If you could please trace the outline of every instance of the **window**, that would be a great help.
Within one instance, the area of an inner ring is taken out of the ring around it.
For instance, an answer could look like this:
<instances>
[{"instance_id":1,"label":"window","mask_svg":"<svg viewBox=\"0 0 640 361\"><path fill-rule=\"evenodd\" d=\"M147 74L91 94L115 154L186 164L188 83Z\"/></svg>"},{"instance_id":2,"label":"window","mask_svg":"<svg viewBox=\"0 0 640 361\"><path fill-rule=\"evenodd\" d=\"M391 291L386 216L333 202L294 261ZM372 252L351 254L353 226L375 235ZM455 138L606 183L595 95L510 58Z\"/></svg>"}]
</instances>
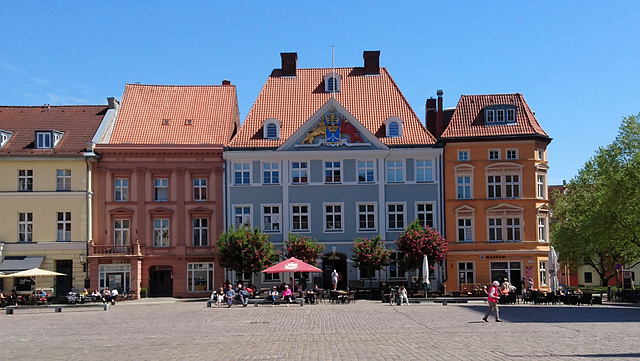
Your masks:
<instances>
[{"instance_id":1,"label":"window","mask_svg":"<svg viewBox=\"0 0 640 361\"><path fill-rule=\"evenodd\" d=\"M206 201L207 199L207 179L205 178L194 178L193 181L193 200L196 201Z\"/></svg>"},{"instance_id":2,"label":"window","mask_svg":"<svg viewBox=\"0 0 640 361\"><path fill-rule=\"evenodd\" d=\"M494 116L494 110L486 110L485 114L486 116L486 123L494 123L495 119Z\"/></svg>"},{"instance_id":3,"label":"window","mask_svg":"<svg viewBox=\"0 0 640 361\"><path fill-rule=\"evenodd\" d=\"M154 179L154 200L158 202L164 202L168 201L168 179L166 178L158 178Z\"/></svg>"},{"instance_id":4,"label":"window","mask_svg":"<svg viewBox=\"0 0 640 361\"><path fill-rule=\"evenodd\" d=\"M33 189L33 170L19 170L18 173L18 191L32 191Z\"/></svg>"},{"instance_id":5,"label":"window","mask_svg":"<svg viewBox=\"0 0 640 361\"><path fill-rule=\"evenodd\" d=\"M292 205L292 231L300 231L309 232L309 205Z\"/></svg>"},{"instance_id":6,"label":"window","mask_svg":"<svg viewBox=\"0 0 640 361\"><path fill-rule=\"evenodd\" d=\"M515 122L515 109L507 109L507 122Z\"/></svg>"},{"instance_id":7,"label":"window","mask_svg":"<svg viewBox=\"0 0 640 361\"><path fill-rule=\"evenodd\" d=\"M539 217L538 220L538 241L541 242L546 242L547 240L547 221L546 217Z\"/></svg>"},{"instance_id":8,"label":"window","mask_svg":"<svg viewBox=\"0 0 640 361\"><path fill-rule=\"evenodd\" d=\"M273 118L268 118L270 119L265 120L263 124L263 138L266 139L272 139L272 140L281 138L280 137L280 123L277 119Z\"/></svg>"},{"instance_id":9,"label":"window","mask_svg":"<svg viewBox=\"0 0 640 361\"><path fill-rule=\"evenodd\" d=\"M544 150L542 149L537 149L536 152L536 159L539 160L544 160Z\"/></svg>"},{"instance_id":10,"label":"window","mask_svg":"<svg viewBox=\"0 0 640 361\"><path fill-rule=\"evenodd\" d=\"M359 278L364 280L365 279L376 279L376 271L371 270L363 268L358 268L359 274Z\"/></svg>"},{"instance_id":11,"label":"window","mask_svg":"<svg viewBox=\"0 0 640 361\"><path fill-rule=\"evenodd\" d=\"M388 214L388 230L404 229L405 225L405 221L404 206L403 204L387 204Z\"/></svg>"},{"instance_id":12,"label":"window","mask_svg":"<svg viewBox=\"0 0 640 361\"><path fill-rule=\"evenodd\" d=\"M250 185L250 163L238 163L234 165L234 185Z\"/></svg>"},{"instance_id":13,"label":"window","mask_svg":"<svg viewBox=\"0 0 640 361\"><path fill-rule=\"evenodd\" d=\"M500 150L489 150L489 160L492 161L499 161L500 159Z\"/></svg>"},{"instance_id":14,"label":"window","mask_svg":"<svg viewBox=\"0 0 640 361\"><path fill-rule=\"evenodd\" d=\"M56 190L59 191L70 191L71 189L71 170L69 169L57 169L56 172Z\"/></svg>"},{"instance_id":15,"label":"window","mask_svg":"<svg viewBox=\"0 0 640 361\"><path fill-rule=\"evenodd\" d=\"M57 234L56 241L61 242L71 242L71 212L57 212Z\"/></svg>"},{"instance_id":16,"label":"window","mask_svg":"<svg viewBox=\"0 0 640 361\"><path fill-rule=\"evenodd\" d=\"M376 221L375 204L358 204L358 231L376 231Z\"/></svg>"},{"instance_id":17,"label":"window","mask_svg":"<svg viewBox=\"0 0 640 361\"><path fill-rule=\"evenodd\" d=\"M420 224L424 227L434 228L434 220L433 203L416 203L416 210L417 218Z\"/></svg>"},{"instance_id":18,"label":"window","mask_svg":"<svg viewBox=\"0 0 640 361\"><path fill-rule=\"evenodd\" d=\"M473 242L472 222L472 218L458 218L457 222L458 222L457 228L458 234L458 242Z\"/></svg>"},{"instance_id":19,"label":"window","mask_svg":"<svg viewBox=\"0 0 640 361\"><path fill-rule=\"evenodd\" d=\"M430 160L416 160L416 182L433 182L433 162Z\"/></svg>"},{"instance_id":20,"label":"window","mask_svg":"<svg viewBox=\"0 0 640 361\"><path fill-rule=\"evenodd\" d=\"M469 284L475 283L475 279L474 262L458 262L458 275L460 283L464 283Z\"/></svg>"},{"instance_id":21,"label":"window","mask_svg":"<svg viewBox=\"0 0 640 361\"><path fill-rule=\"evenodd\" d=\"M399 124L400 123L393 121L389 123L388 129L389 133L388 132L388 137L399 137L400 135Z\"/></svg>"},{"instance_id":22,"label":"window","mask_svg":"<svg viewBox=\"0 0 640 361\"><path fill-rule=\"evenodd\" d=\"M11 137L12 137L13 133L11 132L0 130L0 148L4 147L8 142Z\"/></svg>"},{"instance_id":23,"label":"window","mask_svg":"<svg viewBox=\"0 0 640 361\"><path fill-rule=\"evenodd\" d=\"M130 244L130 219L114 219L114 245L126 245Z\"/></svg>"},{"instance_id":24,"label":"window","mask_svg":"<svg viewBox=\"0 0 640 361\"><path fill-rule=\"evenodd\" d=\"M280 232L280 220L281 216L280 213L280 206L263 206L263 222L262 227L265 232Z\"/></svg>"},{"instance_id":25,"label":"window","mask_svg":"<svg viewBox=\"0 0 640 361\"><path fill-rule=\"evenodd\" d=\"M507 229L507 241L513 242L517 242L522 240L521 237L521 232L520 219L518 218L508 218L506 219Z\"/></svg>"},{"instance_id":26,"label":"window","mask_svg":"<svg viewBox=\"0 0 640 361\"><path fill-rule=\"evenodd\" d=\"M37 132L36 135L36 148L43 149L49 149L53 147L52 144L53 144L52 139L52 133L50 132Z\"/></svg>"},{"instance_id":27,"label":"window","mask_svg":"<svg viewBox=\"0 0 640 361\"><path fill-rule=\"evenodd\" d=\"M214 283L214 263L187 263L187 292L209 292L213 291Z\"/></svg>"},{"instance_id":28,"label":"window","mask_svg":"<svg viewBox=\"0 0 640 361\"><path fill-rule=\"evenodd\" d=\"M330 232L341 231L343 230L342 219L343 219L342 214L342 210L343 208L341 204L325 204L325 232Z\"/></svg>"},{"instance_id":29,"label":"window","mask_svg":"<svg viewBox=\"0 0 640 361\"><path fill-rule=\"evenodd\" d=\"M33 213L18 213L18 242L22 243L29 242L33 242Z\"/></svg>"},{"instance_id":30,"label":"window","mask_svg":"<svg viewBox=\"0 0 640 361\"><path fill-rule=\"evenodd\" d=\"M154 219L153 223L154 231L154 247L169 247L169 219Z\"/></svg>"},{"instance_id":31,"label":"window","mask_svg":"<svg viewBox=\"0 0 640 361\"><path fill-rule=\"evenodd\" d=\"M507 149L506 152L506 159L509 160L518 160L518 150L516 149Z\"/></svg>"},{"instance_id":32,"label":"window","mask_svg":"<svg viewBox=\"0 0 640 361\"><path fill-rule=\"evenodd\" d=\"M266 185L279 184L279 163L263 163L263 184Z\"/></svg>"},{"instance_id":33,"label":"window","mask_svg":"<svg viewBox=\"0 0 640 361\"><path fill-rule=\"evenodd\" d=\"M521 262L509 262L503 261L501 262L490 262L490 268L491 280L497 280L501 282L506 278L509 282L514 283L520 280L519 278L522 273L522 267Z\"/></svg>"},{"instance_id":34,"label":"window","mask_svg":"<svg viewBox=\"0 0 640 361\"><path fill-rule=\"evenodd\" d=\"M193 237L193 247L203 247L208 246L208 218L195 218L192 220L193 230L192 229Z\"/></svg>"},{"instance_id":35,"label":"window","mask_svg":"<svg viewBox=\"0 0 640 361\"><path fill-rule=\"evenodd\" d=\"M501 187L502 187L501 182L501 176L488 176L487 178L488 194L487 193L488 198L502 198Z\"/></svg>"},{"instance_id":36,"label":"window","mask_svg":"<svg viewBox=\"0 0 640 361\"><path fill-rule=\"evenodd\" d=\"M459 150L458 153L458 161L468 161L470 160L469 151L467 150Z\"/></svg>"},{"instance_id":37,"label":"window","mask_svg":"<svg viewBox=\"0 0 640 361\"><path fill-rule=\"evenodd\" d=\"M325 183L340 183L341 181L341 163L339 162L325 162Z\"/></svg>"},{"instance_id":38,"label":"window","mask_svg":"<svg viewBox=\"0 0 640 361\"><path fill-rule=\"evenodd\" d=\"M358 161L358 183L374 183L374 161Z\"/></svg>"},{"instance_id":39,"label":"window","mask_svg":"<svg viewBox=\"0 0 640 361\"><path fill-rule=\"evenodd\" d=\"M340 77L337 73L332 72L330 73L329 73L324 76L325 88L325 92L328 93L337 92L335 93L340 92Z\"/></svg>"},{"instance_id":40,"label":"window","mask_svg":"<svg viewBox=\"0 0 640 361\"><path fill-rule=\"evenodd\" d=\"M500 218L489 218L488 222L489 224L489 242L502 242L503 240L503 236L502 219Z\"/></svg>"},{"instance_id":41,"label":"window","mask_svg":"<svg viewBox=\"0 0 640 361\"><path fill-rule=\"evenodd\" d=\"M292 184L304 184L308 183L308 166L307 162L292 162Z\"/></svg>"},{"instance_id":42,"label":"window","mask_svg":"<svg viewBox=\"0 0 640 361\"><path fill-rule=\"evenodd\" d=\"M114 181L114 201L119 202L124 202L128 201L128 178L116 178Z\"/></svg>"},{"instance_id":43,"label":"window","mask_svg":"<svg viewBox=\"0 0 640 361\"><path fill-rule=\"evenodd\" d=\"M547 263L546 261L542 261L540 262L539 263L539 274L540 286L544 286L548 285L547 268Z\"/></svg>"},{"instance_id":44,"label":"window","mask_svg":"<svg viewBox=\"0 0 640 361\"><path fill-rule=\"evenodd\" d=\"M234 225L236 229L243 227L250 229L252 228L251 206L234 206Z\"/></svg>"},{"instance_id":45,"label":"window","mask_svg":"<svg viewBox=\"0 0 640 361\"><path fill-rule=\"evenodd\" d=\"M546 197L546 176L543 174L538 174L537 177L537 197L543 199L547 198Z\"/></svg>"},{"instance_id":46,"label":"window","mask_svg":"<svg viewBox=\"0 0 640 361\"><path fill-rule=\"evenodd\" d=\"M504 109L498 109L497 111L496 109L496 114L497 122L504 122Z\"/></svg>"},{"instance_id":47,"label":"window","mask_svg":"<svg viewBox=\"0 0 640 361\"><path fill-rule=\"evenodd\" d=\"M457 199L471 199L471 177L469 176L459 176L455 178L457 179Z\"/></svg>"},{"instance_id":48,"label":"window","mask_svg":"<svg viewBox=\"0 0 640 361\"><path fill-rule=\"evenodd\" d=\"M403 182L403 161L387 161L387 181L390 183L398 183Z\"/></svg>"},{"instance_id":49,"label":"window","mask_svg":"<svg viewBox=\"0 0 640 361\"><path fill-rule=\"evenodd\" d=\"M519 187L519 176L517 175L505 175L505 186L506 190L505 195L506 193L506 198L520 198Z\"/></svg>"},{"instance_id":50,"label":"window","mask_svg":"<svg viewBox=\"0 0 640 361\"><path fill-rule=\"evenodd\" d=\"M263 281L266 282L273 282L280 283L280 274L276 273L263 273Z\"/></svg>"},{"instance_id":51,"label":"window","mask_svg":"<svg viewBox=\"0 0 640 361\"><path fill-rule=\"evenodd\" d=\"M273 123L268 123L266 129L266 138L269 139L276 139L278 138L277 131L277 125Z\"/></svg>"},{"instance_id":52,"label":"window","mask_svg":"<svg viewBox=\"0 0 640 361\"><path fill-rule=\"evenodd\" d=\"M401 268L401 263L404 258L404 254L398 251L393 251L390 256L389 267L389 278L402 278L400 279L406 278L406 274L405 270Z\"/></svg>"},{"instance_id":53,"label":"window","mask_svg":"<svg viewBox=\"0 0 640 361\"><path fill-rule=\"evenodd\" d=\"M592 272L584 272L584 283L593 283L593 279Z\"/></svg>"}]
</instances>

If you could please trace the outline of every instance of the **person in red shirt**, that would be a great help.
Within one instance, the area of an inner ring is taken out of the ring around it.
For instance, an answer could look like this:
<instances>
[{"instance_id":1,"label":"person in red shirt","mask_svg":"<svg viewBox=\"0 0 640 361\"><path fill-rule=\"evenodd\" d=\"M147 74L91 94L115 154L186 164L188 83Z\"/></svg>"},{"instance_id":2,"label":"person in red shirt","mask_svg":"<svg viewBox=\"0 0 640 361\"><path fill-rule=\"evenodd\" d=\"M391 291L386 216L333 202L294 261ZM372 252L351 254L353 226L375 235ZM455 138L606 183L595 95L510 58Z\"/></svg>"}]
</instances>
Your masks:
<instances>
[{"instance_id":1,"label":"person in red shirt","mask_svg":"<svg viewBox=\"0 0 640 361\"><path fill-rule=\"evenodd\" d=\"M489 307L489 309L483 318L484 322L488 322L488 318L492 312L495 312L495 322L502 322L499 316L498 301L500 297L498 288L501 284L497 281L494 281L489 291L487 300Z\"/></svg>"}]
</instances>

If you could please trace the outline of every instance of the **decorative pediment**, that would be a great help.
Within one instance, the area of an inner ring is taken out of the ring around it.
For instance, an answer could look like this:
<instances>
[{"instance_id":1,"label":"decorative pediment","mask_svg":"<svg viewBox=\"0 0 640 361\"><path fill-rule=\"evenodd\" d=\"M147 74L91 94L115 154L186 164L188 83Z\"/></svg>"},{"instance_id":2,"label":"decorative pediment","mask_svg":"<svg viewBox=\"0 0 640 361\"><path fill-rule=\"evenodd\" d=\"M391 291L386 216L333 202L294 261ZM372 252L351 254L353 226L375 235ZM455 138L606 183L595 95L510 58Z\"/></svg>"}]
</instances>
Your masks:
<instances>
[{"instance_id":1,"label":"decorative pediment","mask_svg":"<svg viewBox=\"0 0 640 361\"><path fill-rule=\"evenodd\" d=\"M548 165L543 163L538 163L540 164L536 164L536 171L541 172L547 172L549 170L549 166Z\"/></svg>"},{"instance_id":2,"label":"decorative pediment","mask_svg":"<svg viewBox=\"0 0 640 361\"><path fill-rule=\"evenodd\" d=\"M458 217L472 217L474 214L476 210L475 208L468 205L463 205L454 209L454 211Z\"/></svg>"},{"instance_id":3,"label":"decorative pediment","mask_svg":"<svg viewBox=\"0 0 640 361\"><path fill-rule=\"evenodd\" d=\"M536 210L538 215L543 215L545 216L549 214L551 210L549 206L547 204L543 204L536 208Z\"/></svg>"},{"instance_id":4,"label":"decorative pediment","mask_svg":"<svg viewBox=\"0 0 640 361\"><path fill-rule=\"evenodd\" d=\"M512 172L521 172L524 166L521 164L510 162L500 162L498 163L494 163L485 167L486 174L487 173L491 173Z\"/></svg>"},{"instance_id":5,"label":"decorative pediment","mask_svg":"<svg viewBox=\"0 0 640 361\"><path fill-rule=\"evenodd\" d=\"M389 148L385 145L373 134L349 113L335 98L331 98L292 135L278 150L302 149L309 148L342 148L363 147L369 149L385 149Z\"/></svg>"},{"instance_id":6,"label":"decorative pediment","mask_svg":"<svg viewBox=\"0 0 640 361\"><path fill-rule=\"evenodd\" d=\"M486 208L487 215L491 216L514 215L522 215L525 208L506 203L502 203L488 208Z\"/></svg>"},{"instance_id":7,"label":"decorative pediment","mask_svg":"<svg viewBox=\"0 0 640 361\"><path fill-rule=\"evenodd\" d=\"M113 209L109 211L109 214L114 215L133 215L134 211L133 209L122 207L118 207L120 208Z\"/></svg>"},{"instance_id":8,"label":"decorative pediment","mask_svg":"<svg viewBox=\"0 0 640 361\"><path fill-rule=\"evenodd\" d=\"M190 209L188 212L193 215L199 215L197 214L205 215L209 215L213 213L213 210L208 208L202 207L196 207L198 208Z\"/></svg>"},{"instance_id":9,"label":"decorative pediment","mask_svg":"<svg viewBox=\"0 0 640 361\"><path fill-rule=\"evenodd\" d=\"M470 164L461 164L454 167L453 168L455 172L456 176L472 176L475 168L475 166Z\"/></svg>"},{"instance_id":10,"label":"decorative pediment","mask_svg":"<svg viewBox=\"0 0 640 361\"><path fill-rule=\"evenodd\" d=\"M149 213L154 216L168 216L172 215L173 211L174 210L162 207L159 207L149 210Z\"/></svg>"}]
</instances>

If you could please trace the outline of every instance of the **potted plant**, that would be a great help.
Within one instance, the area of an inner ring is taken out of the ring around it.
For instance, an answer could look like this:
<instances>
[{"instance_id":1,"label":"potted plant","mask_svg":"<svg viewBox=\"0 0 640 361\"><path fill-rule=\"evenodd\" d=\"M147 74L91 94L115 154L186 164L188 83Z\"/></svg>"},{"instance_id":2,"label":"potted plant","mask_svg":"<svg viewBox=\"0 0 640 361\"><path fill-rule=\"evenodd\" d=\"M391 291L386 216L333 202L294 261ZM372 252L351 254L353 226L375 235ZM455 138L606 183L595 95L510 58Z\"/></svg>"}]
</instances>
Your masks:
<instances>
[{"instance_id":1,"label":"potted plant","mask_svg":"<svg viewBox=\"0 0 640 361\"><path fill-rule=\"evenodd\" d=\"M143 297L145 298L147 297L147 293L148 293L147 289L143 287L142 289L141 287L140 293L140 297L143 298Z\"/></svg>"}]
</instances>

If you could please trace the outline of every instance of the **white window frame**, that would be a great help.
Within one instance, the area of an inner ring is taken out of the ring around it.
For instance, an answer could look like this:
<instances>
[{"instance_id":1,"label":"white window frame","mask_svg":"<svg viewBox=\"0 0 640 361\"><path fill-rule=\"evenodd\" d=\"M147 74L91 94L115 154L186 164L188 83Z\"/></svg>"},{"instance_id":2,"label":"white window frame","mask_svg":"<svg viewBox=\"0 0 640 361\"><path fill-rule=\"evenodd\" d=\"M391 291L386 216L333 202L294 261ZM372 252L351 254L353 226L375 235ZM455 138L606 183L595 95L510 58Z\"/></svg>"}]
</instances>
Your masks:
<instances>
[{"instance_id":1,"label":"white window frame","mask_svg":"<svg viewBox=\"0 0 640 361\"><path fill-rule=\"evenodd\" d=\"M436 227L435 208L435 202L430 202L422 201L415 203L415 212L416 218L422 226L427 227L434 229ZM431 221L431 225L426 224L426 220L430 214ZM424 206L423 210L419 209Z\"/></svg>"},{"instance_id":2,"label":"white window frame","mask_svg":"<svg viewBox=\"0 0 640 361\"><path fill-rule=\"evenodd\" d=\"M517 148L510 148L506 149L506 160L518 160L519 158L518 153L519 153ZM510 153L511 151L512 155L510 155Z\"/></svg>"},{"instance_id":3,"label":"white window frame","mask_svg":"<svg viewBox=\"0 0 640 361\"><path fill-rule=\"evenodd\" d=\"M309 184L309 167L308 162L304 161L296 161L291 163L291 185L300 184Z\"/></svg>"},{"instance_id":4,"label":"white window frame","mask_svg":"<svg viewBox=\"0 0 640 361\"><path fill-rule=\"evenodd\" d=\"M277 119L273 118L268 118L270 119L265 120L263 124L263 138L266 139L273 140L280 139L280 123ZM276 127L275 128L275 136L271 136L269 133L269 128L272 126Z\"/></svg>"},{"instance_id":5,"label":"white window frame","mask_svg":"<svg viewBox=\"0 0 640 361\"><path fill-rule=\"evenodd\" d=\"M494 110L485 110L485 117L486 123L495 123L495 115Z\"/></svg>"},{"instance_id":6,"label":"white window frame","mask_svg":"<svg viewBox=\"0 0 640 361\"><path fill-rule=\"evenodd\" d=\"M458 261L457 268L458 272L457 273L458 282L459 282L461 281L460 276L461 272L465 274L464 282L460 282L462 283L476 283L475 261ZM468 279L470 273L471 275L472 282L466 282ZM464 265L464 268L461 267L461 265ZM469 265L471 265L471 268L468 268Z\"/></svg>"},{"instance_id":7,"label":"white window frame","mask_svg":"<svg viewBox=\"0 0 640 361\"><path fill-rule=\"evenodd\" d=\"M278 273L262 273L262 281L266 283L273 283L277 284L281 283L280 278L280 274Z\"/></svg>"},{"instance_id":8,"label":"white window frame","mask_svg":"<svg viewBox=\"0 0 640 361\"><path fill-rule=\"evenodd\" d=\"M291 228L292 232L301 233L311 233L311 205L308 203L303 203L301 204L291 204ZM307 229L301 227L295 228L296 223L295 220L296 217L300 217L300 227L304 223L302 218L306 218ZM306 207L306 212L303 211L302 207ZM299 209L298 213L295 209L297 206Z\"/></svg>"},{"instance_id":9,"label":"white window frame","mask_svg":"<svg viewBox=\"0 0 640 361\"><path fill-rule=\"evenodd\" d=\"M33 191L33 170L29 169L19 169L18 172L18 191Z\"/></svg>"},{"instance_id":10,"label":"white window frame","mask_svg":"<svg viewBox=\"0 0 640 361\"><path fill-rule=\"evenodd\" d=\"M168 202L169 196L168 178L154 178L154 202Z\"/></svg>"},{"instance_id":11,"label":"white window frame","mask_svg":"<svg viewBox=\"0 0 640 361\"><path fill-rule=\"evenodd\" d=\"M205 247L209 246L209 234L210 236L209 227L209 217L200 217L196 216L191 219L192 229L192 247Z\"/></svg>"},{"instance_id":12,"label":"white window frame","mask_svg":"<svg viewBox=\"0 0 640 361\"><path fill-rule=\"evenodd\" d=\"M547 193L546 178L547 178L545 173L536 173L537 194L537 198L540 199L547 199Z\"/></svg>"},{"instance_id":13,"label":"white window frame","mask_svg":"<svg viewBox=\"0 0 640 361\"><path fill-rule=\"evenodd\" d=\"M33 243L33 213L29 212L19 212L18 215L18 238L17 243Z\"/></svg>"},{"instance_id":14,"label":"white window frame","mask_svg":"<svg viewBox=\"0 0 640 361\"><path fill-rule=\"evenodd\" d=\"M390 279L397 280L407 279L407 270L402 270L400 264L405 255L401 252L396 250L392 250L389 260L388 270ZM393 267L397 267L394 271ZM404 272L400 272L401 270ZM394 274L395 271L395 276Z\"/></svg>"},{"instance_id":15,"label":"white window frame","mask_svg":"<svg viewBox=\"0 0 640 361\"><path fill-rule=\"evenodd\" d=\"M280 162L262 162L262 185L276 185L280 184Z\"/></svg>"},{"instance_id":16,"label":"white window frame","mask_svg":"<svg viewBox=\"0 0 640 361\"><path fill-rule=\"evenodd\" d=\"M516 109L507 109L507 114L506 121L512 123L516 121Z\"/></svg>"},{"instance_id":17,"label":"white window frame","mask_svg":"<svg viewBox=\"0 0 640 361\"><path fill-rule=\"evenodd\" d=\"M375 166L376 162L372 160L358 160L357 163L357 175L358 183L375 183ZM365 179L363 180L361 179L361 175Z\"/></svg>"},{"instance_id":18,"label":"white window frame","mask_svg":"<svg viewBox=\"0 0 640 361\"><path fill-rule=\"evenodd\" d=\"M520 176L517 174L504 174L504 190L503 194L505 199L517 199L521 198L520 189L521 191L520 180ZM508 194L511 193L511 195Z\"/></svg>"},{"instance_id":19,"label":"white window frame","mask_svg":"<svg viewBox=\"0 0 640 361\"><path fill-rule=\"evenodd\" d=\"M70 242L72 233L71 224L71 212L56 212L56 227L57 225L56 240L58 242Z\"/></svg>"},{"instance_id":20,"label":"white window frame","mask_svg":"<svg viewBox=\"0 0 640 361\"><path fill-rule=\"evenodd\" d=\"M407 214L406 202L387 202L386 205L386 210L387 230L390 231L403 230L407 225L407 217L406 212ZM398 227L398 216L402 216L402 225ZM391 227L391 216L394 215L394 219L395 227ZM397 209L399 205L402 207L402 211L399 213ZM389 209L392 205L395 208L393 212Z\"/></svg>"},{"instance_id":21,"label":"white window frame","mask_svg":"<svg viewBox=\"0 0 640 361\"><path fill-rule=\"evenodd\" d=\"M130 219L126 218L121 219L113 219L113 245L130 245Z\"/></svg>"},{"instance_id":22,"label":"white window frame","mask_svg":"<svg viewBox=\"0 0 640 361\"><path fill-rule=\"evenodd\" d=\"M540 261L539 264L539 282L541 287L548 286L548 282L549 278L548 269L547 264L548 266L548 261Z\"/></svg>"},{"instance_id":23,"label":"white window frame","mask_svg":"<svg viewBox=\"0 0 640 361\"><path fill-rule=\"evenodd\" d=\"M356 204L357 210L356 229L361 232L377 232L378 227L377 222L377 208L375 202L361 202ZM361 228L361 217L365 217L365 222L368 226L372 218L373 222L373 228ZM365 209L364 212L359 208L364 205ZM372 207L372 210L369 210L369 207Z\"/></svg>"},{"instance_id":24,"label":"white window frame","mask_svg":"<svg viewBox=\"0 0 640 361\"><path fill-rule=\"evenodd\" d=\"M487 228L488 233L487 238L487 242L492 243L496 242L497 243L505 241L505 235L504 237L505 227L502 217L488 217L487 222L488 227ZM494 238L493 240L491 236L493 234Z\"/></svg>"},{"instance_id":25,"label":"white window frame","mask_svg":"<svg viewBox=\"0 0 640 361\"><path fill-rule=\"evenodd\" d=\"M431 159L415 159L415 166L416 182L421 183L433 182L435 179L435 169L434 164L435 162Z\"/></svg>"},{"instance_id":26,"label":"white window frame","mask_svg":"<svg viewBox=\"0 0 640 361\"><path fill-rule=\"evenodd\" d=\"M207 201L208 197L208 181L206 177L194 177L192 181L193 187L193 200L199 202L203 201Z\"/></svg>"},{"instance_id":27,"label":"white window frame","mask_svg":"<svg viewBox=\"0 0 640 361\"><path fill-rule=\"evenodd\" d=\"M170 245L170 218L153 218L153 248L168 248Z\"/></svg>"},{"instance_id":28,"label":"white window frame","mask_svg":"<svg viewBox=\"0 0 640 361\"><path fill-rule=\"evenodd\" d=\"M386 136L390 138L401 138L403 135L403 122L401 118L393 116L385 120ZM396 128L397 126L397 132L395 132Z\"/></svg>"},{"instance_id":29,"label":"white window frame","mask_svg":"<svg viewBox=\"0 0 640 361\"><path fill-rule=\"evenodd\" d=\"M548 218L545 216L538 216L538 223L537 221L538 227L537 226L538 232L538 242L547 242L549 241L548 234L548 225L547 227L548 222Z\"/></svg>"},{"instance_id":30,"label":"white window frame","mask_svg":"<svg viewBox=\"0 0 640 361\"><path fill-rule=\"evenodd\" d=\"M502 187L503 185L502 180L504 176L503 174L492 174L487 176L487 199L502 199ZM491 191L491 190L493 190L493 196Z\"/></svg>"},{"instance_id":31,"label":"white window frame","mask_svg":"<svg viewBox=\"0 0 640 361\"><path fill-rule=\"evenodd\" d=\"M341 78L340 75L334 72L330 72L324 76L324 87L325 93L334 93L332 92L339 93L340 91L340 82Z\"/></svg>"},{"instance_id":32,"label":"white window frame","mask_svg":"<svg viewBox=\"0 0 640 361\"><path fill-rule=\"evenodd\" d=\"M474 243L474 228L473 226L474 220L473 216L456 216L456 235L457 239L456 239L458 243ZM464 233L464 239L460 239L460 233L461 229ZM461 220L463 223L462 225L460 224Z\"/></svg>"},{"instance_id":33,"label":"white window frame","mask_svg":"<svg viewBox=\"0 0 640 361\"><path fill-rule=\"evenodd\" d=\"M187 263L187 292L212 292L215 286L214 281L214 263ZM204 287L200 286L200 289L195 289L196 283L196 273L205 273L205 277L199 276L200 279L204 278L206 280L206 284Z\"/></svg>"},{"instance_id":34,"label":"white window frame","mask_svg":"<svg viewBox=\"0 0 640 361\"><path fill-rule=\"evenodd\" d=\"M56 169L56 191L70 191L71 189L71 170L69 169Z\"/></svg>"},{"instance_id":35,"label":"white window frame","mask_svg":"<svg viewBox=\"0 0 640 361\"><path fill-rule=\"evenodd\" d=\"M54 146L54 141L52 132L36 132L36 148L39 149L52 149Z\"/></svg>"},{"instance_id":36,"label":"white window frame","mask_svg":"<svg viewBox=\"0 0 640 361\"><path fill-rule=\"evenodd\" d=\"M323 203L323 228L325 233L344 233L344 203ZM331 207L331 210L327 209L327 208ZM336 211L336 207L340 208Z\"/></svg>"},{"instance_id":37,"label":"white window frame","mask_svg":"<svg viewBox=\"0 0 640 361\"><path fill-rule=\"evenodd\" d=\"M262 229L265 233L282 233L282 204L261 204L262 215L261 219L262 223L261 225ZM277 207L278 211L277 213L274 213L272 209ZM264 209L268 207L270 212L266 213ZM277 224L277 229L274 229L274 224ZM270 222L265 221L269 216ZM269 229L267 229L267 224L269 224Z\"/></svg>"},{"instance_id":38,"label":"white window frame","mask_svg":"<svg viewBox=\"0 0 640 361\"><path fill-rule=\"evenodd\" d=\"M543 149L536 149L536 159L539 160L544 161L545 154L545 150Z\"/></svg>"},{"instance_id":39,"label":"white window frame","mask_svg":"<svg viewBox=\"0 0 640 361\"><path fill-rule=\"evenodd\" d=\"M114 178L114 202L127 202L129 199L129 178Z\"/></svg>"},{"instance_id":40,"label":"white window frame","mask_svg":"<svg viewBox=\"0 0 640 361\"><path fill-rule=\"evenodd\" d=\"M505 119L505 110L503 109L497 109L496 112L496 122L499 123L504 123Z\"/></svg>"},{"instance_id":41,"label":"white window frame","mask_svg":"<svg viewBox=\"0 0 640 361\"><path fill-rule=\"evenodd\" d=\"M472 175L456 175L456 199L472 199ZM466 180L470 181L467 184Z\"/></svg>"},{"instance_id":42,"label":"white window frame","mask_svg":"<svg viewBox=\"0 0 640 361\"><path fill-rule=\"evenodd\" d=\"M405 164L404 160L386 160L387 172L387 183L403 183L405 178L404 175L404 164Z\"/></svg>"},{"instance_id":43,"label":"white window frame","mask_svg":"<svg viewBox=\"0 0 640 361\"><path fill-rule=\"evenodd\" d=\"M233 165L234 169L233 174L233 182L234 186L246 186L251 184L251 163L234 163Z\"/></svg>"},{"instance_id":44,"label":"white window frame","mask_svg":"<svg viewBox=\"0 0 640 361\"><path fill-rule=\"evenodd\" d=\"M499 149L489 149L488 152L488 157L489 161L500 161L501 159L501 150ZM492 154L498 155L492 158Z\"/></svg>"},{"instance_id":45,"label":"white window frame","mask_svg":"<svg viewBox=\"0 0 640 361\"><path fill-rule=\"evenodd\" d=\"M249 230L253 229L253 204L234 204L232 207L233 213L232 218L233 216L233 221L234 229L239 229L239 227L244 227ZM239 217L240 217L241 222L239 222ZM241 210L241 212L237 211Z\"/></svg>"},{"instance_id":46,"label":"white window frame","mask_svg":"<svg viewBox=\"0 0 640 361\"><path fill-rule=\"evenodd\" d=\"M458 150L457 154L458 156L457 158L459 162L469 162L470 160L470 150L466 149L462 150Z\"/></svg>"},{"instance_id":47,"label":"white window frame","mask_svg":"<svg viewBox=\"0 0 640 361\"><path fill-rule=\"evenodd\" d=\"M506 236L505 240L508 242L522 242L523 229L522 228L522 217L506 217L505 222L506 220Z\"/></svg>"},{"instance_id":48,"label":"white window frame","mask_svg":"<svg viewBox=\"0 0 640 361\"><path fill-rule=\"evenodd\" d=\"M325 184L342 184L342 179L341 175L342 173L342 161L323 161L324 181Z\"/></svg>"}]
</instances>

